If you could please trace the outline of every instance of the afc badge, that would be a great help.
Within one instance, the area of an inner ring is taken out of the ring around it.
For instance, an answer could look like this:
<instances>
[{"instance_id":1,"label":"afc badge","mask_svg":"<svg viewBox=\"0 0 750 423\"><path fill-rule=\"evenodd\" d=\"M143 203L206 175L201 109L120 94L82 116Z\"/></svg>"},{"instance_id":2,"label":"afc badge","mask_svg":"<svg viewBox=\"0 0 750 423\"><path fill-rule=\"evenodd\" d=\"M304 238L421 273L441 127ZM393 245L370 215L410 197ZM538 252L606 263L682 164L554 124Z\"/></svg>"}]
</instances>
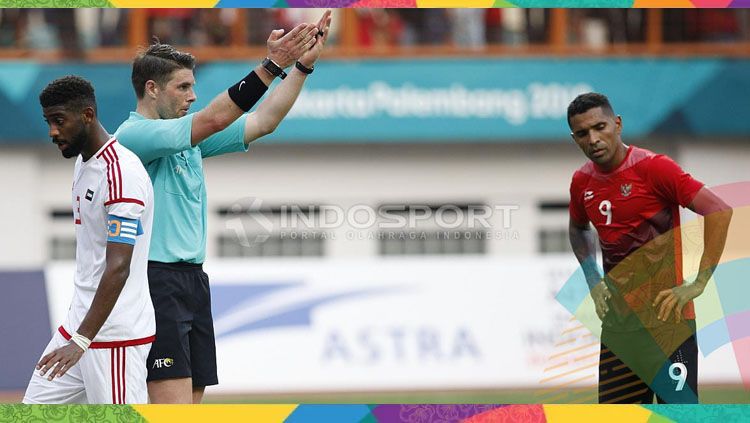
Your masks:
<instances>
[{"instance_id":1,"label":"afc badge","mask_svg":"<svg viewBox=\"0 0 750 423\"><path fill-rule=\"evenodd\" d=\"M629 184L622 184L620 188L621 193L624 197L628 197L631 193L632 189L632 184L628 183Z\"/></svg>"}]
</instances>

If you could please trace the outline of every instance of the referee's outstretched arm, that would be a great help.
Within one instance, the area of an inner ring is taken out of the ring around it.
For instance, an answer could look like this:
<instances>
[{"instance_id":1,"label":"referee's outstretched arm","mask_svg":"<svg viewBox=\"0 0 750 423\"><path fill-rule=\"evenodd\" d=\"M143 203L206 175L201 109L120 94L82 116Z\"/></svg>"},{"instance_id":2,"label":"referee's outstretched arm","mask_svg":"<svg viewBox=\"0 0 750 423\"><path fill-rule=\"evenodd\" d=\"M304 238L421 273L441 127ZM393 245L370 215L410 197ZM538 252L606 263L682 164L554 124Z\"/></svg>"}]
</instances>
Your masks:
<instances>
[{"instance_id":1,"label":"referee's outstretched arm","mask_svg":"<svg viewBox=\"0 0 750 423\"><path fill-rule=\"evenodd\" d=\"M320 56L328 37L331 20L331 11L326 11L315 26L318 36L314 38L315 42L299 59L289 74L269 95L258 107L256 111L250 113L245 123L244 141L246 145L255 140L274 131L292 107L298 96L308 75L313 72L315 63Z\"/></svg>"},{"instance_id":2,"label":"referee's outstretched arm","mask_svg":"<svg viewBox=\"0 0 750 423\"><path fill-rule=\"evenodd\" d=\"M264 94L276 75L272 75L263 65L258 64L253 71L227 90L214 98L208 106L196 113L193 119L191 137L191 144L195 146L211 135L224 129L236 120L244 113L250 110ZM316 42L317 25L304 23L299 25L279 39L284 30L276 30L272 32L267 41L268 51L268 59L282 68L289 66L312 47Z\"/></svg>"}]
</instances>

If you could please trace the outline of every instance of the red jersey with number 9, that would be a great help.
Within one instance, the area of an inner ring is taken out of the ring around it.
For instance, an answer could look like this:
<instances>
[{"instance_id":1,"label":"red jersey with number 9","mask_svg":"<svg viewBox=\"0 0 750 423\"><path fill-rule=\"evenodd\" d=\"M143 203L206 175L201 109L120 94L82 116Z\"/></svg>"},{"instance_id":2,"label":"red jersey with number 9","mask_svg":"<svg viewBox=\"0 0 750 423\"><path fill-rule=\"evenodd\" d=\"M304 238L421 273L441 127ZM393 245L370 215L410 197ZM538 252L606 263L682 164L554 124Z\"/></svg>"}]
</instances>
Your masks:
<instances>
[{"instance_id":1,"label":"red jersey with number 9","mask_svg":"<svg viewBox=\"0 0 750 423\"><path fill-rule=\"evenodd\" d=\"M571 219L580 224L591 222L597 231L602 252L605 281L616 293L613 298L613 305L618 315L613 321L603 321L605 327L625 324L626 316L638 317L638 326L652 327L661 324L656 318L656 310L651 305L659 291L683 284L679 205L686 208L704 185L683 171L671 158L641 148L630 146L622 163L614 171L606 172L590 161L574 173L570 188L571 199L569 209ZM695 319L694 307L691 301L682 312L685 319Z\"/></svg>"}]
</instances>

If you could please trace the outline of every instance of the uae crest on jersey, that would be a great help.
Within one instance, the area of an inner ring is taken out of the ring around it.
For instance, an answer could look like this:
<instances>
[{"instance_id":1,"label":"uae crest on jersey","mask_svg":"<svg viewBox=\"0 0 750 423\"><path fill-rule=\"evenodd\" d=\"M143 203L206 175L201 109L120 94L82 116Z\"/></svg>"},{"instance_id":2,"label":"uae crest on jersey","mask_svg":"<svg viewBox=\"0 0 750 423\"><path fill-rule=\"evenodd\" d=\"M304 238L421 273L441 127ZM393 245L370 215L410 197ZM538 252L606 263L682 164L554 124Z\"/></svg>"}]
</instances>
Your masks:
<instances>
[{"instance_id":1,"label":"uae crest on jersey","mask_svg":"<svg viewBox=\"0 0 750 423\"><path fill-rule=\"evenodd\" d=\"M622 184L620 188L621 193L624 197L628 197L631 193L632 189L632 184L628 183L629 184Z\"/></svg>"}]
</instances>

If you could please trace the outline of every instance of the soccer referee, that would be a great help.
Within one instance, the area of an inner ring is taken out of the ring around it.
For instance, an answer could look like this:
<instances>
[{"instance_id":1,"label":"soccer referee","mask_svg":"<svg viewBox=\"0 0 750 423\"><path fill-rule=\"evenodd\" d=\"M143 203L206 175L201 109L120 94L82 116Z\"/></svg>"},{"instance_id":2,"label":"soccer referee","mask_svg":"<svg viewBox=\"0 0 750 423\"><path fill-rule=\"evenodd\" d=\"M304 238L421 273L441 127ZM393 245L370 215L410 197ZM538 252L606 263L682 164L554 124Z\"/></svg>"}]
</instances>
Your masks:
<instances>
[{"instance_id":1,"label":"soccer referee","mask_svg":"<svg viewBox=\"0 0 750 423\"><path fill-rule=\"evenodd\" d=\"M137 99L137 108L115 133L117 140L141 158L154 185L155 213L148 270L149 285L156 316L156 338L148 358L148 391L151 403L200 403L206 386L218 384L215 345L208 276L202 270L206 249L207 202L202 159L228 153L247 151L249 143L273 131L290 110L321 53L329 32L331 11L326 11L317 24L300 24L282 38L283 30L272 31L267 41L268 57L246 76L213 99L207 107L195 113L187 113L195 99L194 56L157 42L137 56L133 62L132 81ZM252 113L246 114L264 94L276 76L284 79ZM295 64L287 76L283 69Z\"/></svg>"}]
</instances>

